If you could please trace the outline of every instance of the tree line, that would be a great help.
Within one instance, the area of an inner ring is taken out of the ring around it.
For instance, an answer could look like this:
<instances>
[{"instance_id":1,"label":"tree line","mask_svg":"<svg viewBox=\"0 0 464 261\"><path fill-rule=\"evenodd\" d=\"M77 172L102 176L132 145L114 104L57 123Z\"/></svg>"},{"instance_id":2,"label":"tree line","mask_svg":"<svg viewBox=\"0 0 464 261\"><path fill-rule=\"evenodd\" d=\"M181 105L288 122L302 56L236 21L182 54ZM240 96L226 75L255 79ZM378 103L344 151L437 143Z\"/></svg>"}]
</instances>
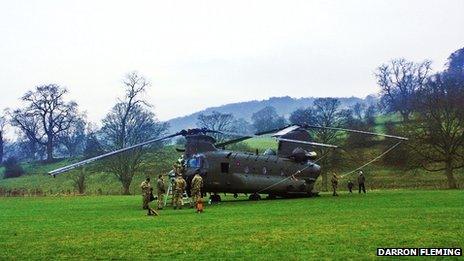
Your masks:
<instances>
[{"instance_id":1,"label":"tree line","mask_svg":"<svg viewBox=\"0 0 464 261\"><path fill-rule=\"evenodd\" d=\"M251 133L280 128L290 124L303 124L333 127L342 127L370 131L375 131L377 115L391 114L400 116L398 121L385 123L385 131L389 134L403 135L411 139L401 149L401 153L393 154L385 159L387 164L408 167L421 167L430 171L444 171L450 188L457 188L454 170L464 167L464 48L451 54L443 71L432 73L431 61L414 62L401 58L381 65L374 71L380 91L378 104L369 104L359 103L349 108L342 107L340 101L335 98L319 98L307 107L297 109L289 115L279 115L275 108L269 106L261 109L253 114L250 120L235 118L232 114L215 111L209 114L200 114L197 119L197 126L216 130L240 133ZM100 129L88 121L76 102L67 99L67 88L54 84L41 85L25 93L21 98L22 104L19 108L7 110L5 114L0 116L0 161L6 166L10 166L12 176L20 175L21 169L15 168L17 162L26 160L52 162L57 158L66 158L71 157L87 158L109 151L129 146L165 134L169 127L167 123L160 122L153 111L153 107L144 98L144 93L151 84L146 78L135 71L124 76L121 86L124 93L117 101L101 122ZM130 185L135 174L143 171L143 149L136 149L102 162L108 172L113 173L121 183L124 194L128 194ZM360 148L373 143L374 138L355 134L342 135L337 131L320 129L311 132L311 137L317 142L341 145L346 148ZM4 135L7 123L14 127L19 138L13 142L6 141ZM337 153L331 153L321 164L335 164L342 159ZM85 170L77 176L75 181L80 191L85 189ZM321 156L330 153L324 148L315 148ZM327 187L327 173L322 173L323 186ZM218 140L225 138L217 135Z\"/></svg>"}]
</instances>

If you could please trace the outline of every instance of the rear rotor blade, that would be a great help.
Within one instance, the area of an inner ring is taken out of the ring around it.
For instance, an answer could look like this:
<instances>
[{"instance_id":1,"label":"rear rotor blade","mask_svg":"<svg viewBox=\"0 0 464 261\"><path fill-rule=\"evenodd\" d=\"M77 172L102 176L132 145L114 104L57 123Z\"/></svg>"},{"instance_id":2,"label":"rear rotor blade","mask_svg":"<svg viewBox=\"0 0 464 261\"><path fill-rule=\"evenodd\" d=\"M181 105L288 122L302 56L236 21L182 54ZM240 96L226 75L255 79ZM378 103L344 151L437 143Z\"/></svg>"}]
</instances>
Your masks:
<instances>
[{"instance_id":1,"label":"rear rotor blade","mask_svg":"<svg viewBox=\"0 0 464 261\"><path fill-rule=\"evenodd\" d=\"M272 135L274 137L279 137L289 133L300 128L300 126L296 125L292 125L294 126L289 126L277 132Z\"/></svg>"},{"instance_id":2,"label":"rear rotor blade","mask_svg":"<svg viewBox=\"0 0 464 261\"><path fill-rule=\"evenodd\" d=\"M332 130L349 132L362 134L378 136L382 136L383 137L396 139L403 140L408 140L408 138L397 136L385 134L371 132L358 130L341 128L335 127L328 127L309 125L303 125L300 127L308 129L327 129Z\"/></svg>"},{"instance_id":3,"label":"rear rotor blade","mask_svg":"<svg viewBox=\"0 0 464 261\"><path fill-rule=\"evenodd\" d=\"M64 167L53 170L48 173L50 175L55 176L62 173L76 168L104 158L117 154L122 153L129 150L144 146L152 143L157 142L175 137L181 135L180 133L176 133L176 134L169 135L161 138L154 139L141 143L135 145L120 149L104 154L91 158L75 163Z\"/></svg>"},{"instance_id":4,"label":"rear rotor blade","mask_svg":"<svg viewBox=\"0 0 464 261\"><path fill-rule=\"evenodd\" d=\"M240 138L238 138L232 139L224 142L215 144L216 147L224 147L224 146L236 143L249 139L257 137L259 137L259 135L251 134L244 134L228 132L223 132L219 133L222 134L232 136L236 136Z\"/></svg>"},{"instance_id":5,"label":"rear rotor blade","mask_svg":"<svg viewBox=\"0 0 464 261\"><path fill-rule=\"evenodd\" d=\"M287 125L287 126L271 130L260 132L256 133L255 135L261 136L262 135L274 133L284 130L288 128L291 128L296 125Z\"/></svg>"},{"instance_id":6,"label":"rear rotor blade","mask_svg":"<svg viewBox=\"0 0 464 261\"><path fill-rule=\"evenodd\" d=\"M220 131L218 133L231 136L236 136L240 138L233 139L225 142L214 144L218 147L221 147L239 142L252 138L259 137L268 134L275 133L277 133L272 136L282 136L276 134L284 131L289 132L295 129L299 128L299 126L293 125L289 125L284 127L256 133L254 134L247 134L230 132Z\"/></svg>"},{"instance_id":7,"label":"rear rotor blade","mask_svg":"<svg viewBox=\"0 0 464 261\"><path fill-rule=\"evenodd\" d=\"M220 132L223 134L234 136L239 136L240 138L235 139L224 142L216 145L219 147L235 143L251 138L258 137L264 135L274 133L271 135L280 141L284 141L288 142L304 144L309 145L322 147L337 148L337 146L329 144L326 144L308 141L304 141L284 138L279 138L302 127L298 125L290 125L282 128L275 129L254 134L243 134L228 132Z\"/></svg>"}]
</instances>

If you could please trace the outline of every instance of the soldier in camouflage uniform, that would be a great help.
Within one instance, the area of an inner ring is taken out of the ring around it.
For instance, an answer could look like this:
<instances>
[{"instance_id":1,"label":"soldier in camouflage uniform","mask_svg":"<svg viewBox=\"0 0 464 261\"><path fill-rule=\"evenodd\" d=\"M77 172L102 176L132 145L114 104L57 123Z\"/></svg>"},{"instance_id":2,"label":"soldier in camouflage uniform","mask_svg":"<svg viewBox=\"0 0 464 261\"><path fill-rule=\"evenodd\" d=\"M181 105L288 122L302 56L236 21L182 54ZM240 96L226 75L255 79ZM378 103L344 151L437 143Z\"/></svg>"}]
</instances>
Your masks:
<instances>
[{"instance_id":1,"label":"soldier in camouflage uniform","mask_svg":"<svg viewBox=\"0 0 464 261\"><path fill-rule=\"evenodd\" d=\"M201 201L201 190L203 186L203 180L200 174L199 170L196 170L195 175L192 180L192 184L191 193L192 201L195 207L197 206L197 203L200 199Z\"/></svg>"},{"instance_id":2,"label":"soldier in camouflage uniform","mask_svg":"<svg viewBox=\"0 0 464 261\"><path fill-rule=\"evenodd\" d=\"M171 196L171 205L174 206L175 204L175 181L177 176L179 175L180 171L180 166L176 161L173 165L173 167L172 171L174 175L174 179L171 175L170 177L171 187L171 192L170 190Z\"/></svg>"},{"instance_id":3,"label":"soldier in camouflage uniform","mask_svg":"<svg viewBox=\"0 0 464 261\"><path fill-rule=\"evenodd\" d=\"M149 209L149 207L148 205L150 201L150 193L151 193L150 189L152 188L149 177L147 177L146 180L141 183L140 187L142 190L143 203L142 208L145 209Z\"/></svg>"},{"instance_id":4,"label":"soldier in camouflage uniform","mask_svg":"<svg viewBox=\"0 0 464 261\"><path fill-rule=\"evenodd\" d=\"M337 175L334 172L331 179L331 180L333 191L333 196L338 196L337 191L336 192L338 185L338 179L339 179Z\"/></svg>"},{"instance_id":5,"label":"soldier in camouflage uniform","mask_svg":"<svg viewBox=\"0 0 464 261\"><path fill-rule=\"evenodd\" d=\"M173 190L174 194L174 209L178 209L177 208L181 209L183 205L183 194L185 190L186 186L186 182L183 178L181 173L178 173L176 178L174 182L174 186Z\"/></svg>"},{"instance_id":6,"label":"soldier in camouflage uniform","mask_svg":"<svg viewBox=\"0 0 464 261\"><path fill-rule=\"evenodd\" d=\"M160 175L158 176L157 185L157 206L158 210L162 209L164 205L164 195L166 192L166 190L164 180L162 175Z\"/></svg>"}]
</instances>

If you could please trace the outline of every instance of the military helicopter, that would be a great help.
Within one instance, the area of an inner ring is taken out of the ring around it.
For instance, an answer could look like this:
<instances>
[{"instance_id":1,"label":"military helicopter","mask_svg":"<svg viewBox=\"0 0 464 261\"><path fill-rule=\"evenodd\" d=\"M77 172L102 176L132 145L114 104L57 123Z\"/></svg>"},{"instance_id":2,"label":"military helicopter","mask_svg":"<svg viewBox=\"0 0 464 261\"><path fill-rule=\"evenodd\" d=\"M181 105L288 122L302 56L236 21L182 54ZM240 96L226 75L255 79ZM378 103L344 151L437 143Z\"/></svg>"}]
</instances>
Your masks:
<instances>
[{"instance_id":1,"label":"military helicopter","mask_svg":"<svg viewBox=\"0 0 464 261\"><path fill-rule=\"evenodd\" d=\"M313 151L314 147L338 148L336 145L312 142L308 130L313 129L325 129L335 131L342 131L386 137L403 141L408 139L403 137L349 129L304 125L290 125L282 128L253 134L243 134L212 130L201 128L183 130L173 134L117 150L51 171L50 175L54 176L95 161L151 144L168 140L180 136L185 137L186 141L185 148L177 151L182 152L185 162L185 177L188 185L187 192L189 192L189 184L197 170L203 178L203 192L210 192L212 202L221 201L219 193L233 193L235 197L240 193L249 194L249 200L261 200L260 194L268 194L269 198L282 197L297 197L312 196L314 185L321 172L321 167L317 164L318 155ZM225 146L263 135L270 135L278 140L278 148L276 152L270 149L261 154L255 153L226 150ZM237 137L218 144L212 134L232 136Z\"/></svg>"}]
</instances>

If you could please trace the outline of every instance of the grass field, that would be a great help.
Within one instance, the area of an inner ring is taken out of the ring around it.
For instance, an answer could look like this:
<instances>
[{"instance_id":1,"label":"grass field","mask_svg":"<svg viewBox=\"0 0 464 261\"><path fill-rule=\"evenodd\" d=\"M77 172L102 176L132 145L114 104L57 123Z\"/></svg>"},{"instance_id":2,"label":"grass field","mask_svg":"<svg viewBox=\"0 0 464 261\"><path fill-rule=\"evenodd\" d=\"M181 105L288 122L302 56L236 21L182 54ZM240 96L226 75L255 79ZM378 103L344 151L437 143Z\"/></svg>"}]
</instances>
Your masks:
<instances>
[{"instance_id":1,"label":"grass field","mask_svg":"<svg viewBox=\"0 0 464 261\"><path fill-rule=\"evenodd\" d=\"M415 190L393 190L389 191L369 191L367 195L349 194L344 193L336 198L326 194L316 198L287 200L237 201L224 202L219 205L207 206L205 214L196 214L190 209L176 210L166 209L157 217L149 217L140 209L141 199L137 196L109 196L0 198L0 259L67 259L71 258L138 259L160 258L205 259L285 259L358 258L369 259L375 257L376 247L464 247L464 190L427 191Z\"/></svg>"}]
</instances>

